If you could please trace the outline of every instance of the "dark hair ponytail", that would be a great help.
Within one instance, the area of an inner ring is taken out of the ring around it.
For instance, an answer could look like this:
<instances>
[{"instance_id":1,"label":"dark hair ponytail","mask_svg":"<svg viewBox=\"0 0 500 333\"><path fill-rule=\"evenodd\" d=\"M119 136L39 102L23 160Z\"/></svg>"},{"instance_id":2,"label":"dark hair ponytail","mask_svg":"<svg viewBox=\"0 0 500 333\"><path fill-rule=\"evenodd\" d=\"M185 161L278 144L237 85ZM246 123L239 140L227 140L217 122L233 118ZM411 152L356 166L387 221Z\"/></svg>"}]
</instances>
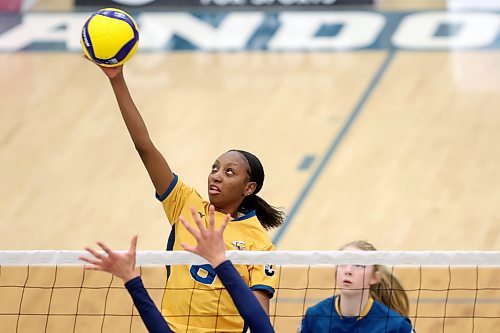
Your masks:
<instances>
[{"instance_id":1,"label":"dark hair ponytail","mask_svg":"<svg viewBox=\"0 0 500 333\"><path fill-rule=\"evenodd\" d=\"M252 194L246 197L245 197L241 205L242 208L248 210L255 210L257 217L265 229L270 229L275 228L279 226L283 223L284 217L284 213L280 210L270 205L264 200L260 197L254 194Z\"/></svg>"},{"instance_id":2,"label":"dark hair ponytail","mask_svg":"<svg viewBox=\"0 0 500 333\"><path fill-rule=\"evenodd\" d=\"M255 210L257 217L265 229L271 229L280 226L283 222L285 216L283 211L270 205L263 199L256 194L262 189L265 176L263 167L259 159L254 155L246 151L240 150L230 150L240 153L247 162L248 164L248 169L247 171L251 181L256 182L256 189L252 194L244 198L240 206L240 210L244 211L247 210Z\"/></svg>"}]
</instances>

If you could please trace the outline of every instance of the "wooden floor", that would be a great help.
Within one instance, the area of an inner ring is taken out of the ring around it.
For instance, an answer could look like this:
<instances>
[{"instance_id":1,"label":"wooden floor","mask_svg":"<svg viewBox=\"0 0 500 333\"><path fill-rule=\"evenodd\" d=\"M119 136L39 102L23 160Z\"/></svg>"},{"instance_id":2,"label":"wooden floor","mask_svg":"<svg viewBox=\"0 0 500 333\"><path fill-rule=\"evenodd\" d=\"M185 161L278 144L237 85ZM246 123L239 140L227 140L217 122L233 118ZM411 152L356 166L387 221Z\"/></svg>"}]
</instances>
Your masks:
<instances>
[{"instance_id":1,"label":"wooden floor","mask_svg":"<svg viewBox=\"0 0 500 333\"><path fill-rule=\"evenodd\" d=\"M496 203L500 174L497 164L500 158L500 150L497 146L500 134L497 130L500 120L497 106L500 101L499 88L486 83L489 79L488 68L500 68L500 53L425 53L397 52L348 133L317 179L280 244L282 248L305 249L330 249L356 238L369 239L384 249L431 250L494 250L500 247L499 229L500 217ZM459 80L457 73L469 72L468 79Z\"/></svg>"},{"instance_id":2,"label":"wooden floor","mask_svg":"<svg viewBox=\"0 0 500 333\"><path fill-rule=\"evenodd\" d=\"M365 51L333 53L139 53L125 68L129 86L156 143L177 174L204 194L210 165L219 154L231 148L247 149L261 158L267 174L262 196L275 206L283 206L289 214L289 222L280 234L273 232L280 250L333 250L353 239L367 239L383 250L499 250L500 216L498 205L500 149L500 51L451 52ZM147 175L133 147L121 119L108 82L97 68L74 53L0 53L0 108L3 120L0 124L0 235L0 250L68 249L77 251L99 239L118 249L126 248L132 234L139 234L139 250L164 250L170 229ZM474 322L474 332L494 332L500 323L498 319L455 319L446 322L446 332L470 332ZM293 292L281 296L290 302L275 308L277 332L292 332L301 317L279 319L298 304L292 300L307 297ZM482 314L500 316L500 296L498 291L479 295L478 309ZM21 324L15 317L2 318L3 327L27 326L22 332L38 332L40 316L27 316ZM474 294L456 292L454 308L447 313L470 314ZM446 294L428 295L424 315L442 314ZM419 332L442 332L443 320L422 319L416 324ZM449 272L433 271L426 280L432 286L447 286ZM498 270L481 272L485 286L499 287ZM474 285L474 271L456 273L458 284ZM0 285L5 285L14 275L21 281L28 279L25 273L6 274L5 267L0 275ZM399 272L409 289L415 286L415 271ZM160 288L163 280L157 271L148 282ZM310 304L326 296L328 292L310 296ZM73 322L62 315L59 325L72 326ZM7 311L8 303L4 296L0 311ZM413 312L417 296L411 293ZM9 297L18 297L15 287ZM88 325L81 330L91 331Z\"/></svg>"},{"instance_id":3,"label":"wooden floor","mask_svg":"<svg viewBox=\"0 0 500 333\"><path fill-rule=\"evenodd\" d=\"M279 248L292 250L333 249L350 240L360 238L371 240L382 249L405 250L494 250L500 247L497 191L500 185L500 152L499 75L499 52L427 53L368 51L348 53L273 54L267 53L215 54L188 53L170 54L139 54L125 69L130 86L155 141L180 176L204 193L209 167L218 154L234 147L252 151L262 158L267 176L262 196L271 203L285 208L298 207L284 231ZM99 70L76 54L56 53L0 54L2 99L0 105L5 121L0 123L1 182L3 190L0 199L1 249L79 249L96 239L105 239L116 247L125 247L131 234L139 232L141 249L156 250L164 247L169 228L149 180L125 130L108 83ZM366 101L333 153L328 155L330 148L363 97ZM306 157L314 158L306 170L298 168ZM384 63L387 67L383 73L377 73ZM366 96L370 84L374 89Z\"/></svg>"}]
</instances>

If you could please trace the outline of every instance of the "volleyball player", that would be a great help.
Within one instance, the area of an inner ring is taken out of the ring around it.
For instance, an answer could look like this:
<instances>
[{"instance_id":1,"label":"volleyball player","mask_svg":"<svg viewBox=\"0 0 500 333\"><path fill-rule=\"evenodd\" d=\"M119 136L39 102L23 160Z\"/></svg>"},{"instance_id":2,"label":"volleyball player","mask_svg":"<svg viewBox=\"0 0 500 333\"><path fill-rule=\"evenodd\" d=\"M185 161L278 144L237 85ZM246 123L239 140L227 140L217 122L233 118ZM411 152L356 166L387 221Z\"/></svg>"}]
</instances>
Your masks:
<instances>
[{"instance_id":1,"label":"volleyball player","mask_svg":"<svg viewBox=\"0 0 500 333\"><path fill-rule=\"evenodd\" d=\"M337 266L336 283L340 291L338 295L324 300L308 309L299 329L300 333L340 333L344 332L369 333L414 333L411 323L408 318L409 306L408 298L399 280L382 265L353 265L349 264ZM341 250L350 250L375 251L373 244L363 241L355 241L344 246Z\"/></svg>"},{"instance_id":2,"label":"volleyball player","mask_svg":"<svg viewBox=\"0 0 500 333\"><path fill-rule=\"evenodd\" d=\"M273 246L265 230L281 225L284 217L281 211L273 207L257 195L263 186L264 170L258 158L249 152L238 150L230 150L219 156L212 165L208 178L208 201L204 200L195 190L187 185L176 175L172 172L164 157L157 149L150 138L148 131L130 94L123 75L123 66L109 68L101 67L104 73L108 76L124 120L133 142L156 190L156 198L162 202L164 210L171 225L171 231L167 244L167 250L182 250L181 243L192 240L192 236L179 221L180 216L191 216L190 207L194 207L206 225L210 203L215 206L215 225L219 226L227 213L231 216L224 238L227 250L274 250ZM222 284L215 278L216 274L210 265L193 265L191 266L175 266L167 269L167 286L162 311L174 331L183 332L187 331L200 333L217 331L230 332L242 332L246 329L227 293L220 295L217 290ZM265 311L269 313L269 300L273 295L277 280L277 274L271 265L258 265L244 266L238 265L237 270L255 294ZM194 226L194 220L190 217L188 223ZM182 150L182 142L177 142L178 147ZM224 315L222 321L216 314Z\"/></svg>"},{"instance_id":3,"label":"volleyball player","mask_svg":"<svg viewBox=\"0 0 500 333\"><path fill-rule=\"evenodd\" d=\"M196 245L182 243L183 249L201 256L207 260L216 272L217 276L226 288L243 319L252 332L267 333L274 332L267 314L262 307L230 261L226 259L223 233L230 219L229 214L224 217L219 229L215 229L214 207L210 204L208 229L193 208L191 214L198 228L195 228L181 216L180 221L196 241ZM154 333L168 333L173 332L152 300L144 287L140 276L135 268L137 236L133 236L128 253L117 253L101 242L96 243L102 248L106 254L102 254L89 247L85 247L95 258L80 257L90 265L85 265L86 269L103 271L108 272L122 279L135 304L148 331ZM168 298L167 303L177 301Z\"/></svg>"}]
</instances>

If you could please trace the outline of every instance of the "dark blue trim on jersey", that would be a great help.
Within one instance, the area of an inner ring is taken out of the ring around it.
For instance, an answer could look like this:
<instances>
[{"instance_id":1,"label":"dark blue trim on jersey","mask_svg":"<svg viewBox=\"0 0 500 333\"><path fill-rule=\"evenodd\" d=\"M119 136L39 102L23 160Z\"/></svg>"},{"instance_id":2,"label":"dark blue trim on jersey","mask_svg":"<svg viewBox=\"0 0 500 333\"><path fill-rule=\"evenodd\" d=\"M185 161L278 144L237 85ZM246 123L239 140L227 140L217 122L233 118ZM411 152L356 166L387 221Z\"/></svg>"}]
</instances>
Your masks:
<instances>
[{"instance_id":1,"label":"dark blue trim on jersey","mask_svg":"<svg viewBox=\"0 0 500 333\"><path fill-rule=\"evenodd\" d=\"M259 284L252 286L250 289L253 291L263 291L267 293L269 298L271 298L274 296L275 290L275 289L269 286L260 284Z\"/></svg>"},{"instance_id":2,"label":"dark blue trim on jersey","mask_svg":"<svg viewBox=\"0 0 500 333\"><path fill-rule=\"evenodd\" d=\"M168 238L167 244L166 251L172 251L174 246L175 240L175 222L171 227L171 231ZM170 275L170 265L166 265L167 281Z\"/></svg>"},{"instance_id":3,"label":"dark blue trim on jersey","mask_svg":"<svg viewBox=\"0 0 500 333\"><path fill-rule=\"evenodd\" d=\"M240 221L251 218L252 217L256 216L256 212L257 211L253 210L248 213L244 215L231 220L232 221Z\"/></svg>"},{"instance_id":4,"label":"dark blue trim on jersey","mask_svg":"<svg viewBox=\"0 0 500 333\"><path fill-rule=\"evenodd\" d=\"M287 229L292 223L295 216L301 207L310 192L322 174L325 168L340 145L370 96L380 82L391 62L394 56L394 52L389 52L388 56L387 56L366 89L355 107L338 133L336 134L327 150L320 161L317 167L313 172L310 178L296 199L285 221L277 231L273 239L273 243L277 245L283 236Z\"/></svg>"},{"instance_id":5,"label":"dark blue trim on jersey","mask_svg":"<svg viewBox=\"0 0 500 333\"><path fill-rule=\"evenodd\" d=\"M174 176L174 177L166 191L161 196L157 193L155 193L156 198L161 202L165 200L172 191L178 181L178 177L175 173Z\"/></svg>"}]
</instances>

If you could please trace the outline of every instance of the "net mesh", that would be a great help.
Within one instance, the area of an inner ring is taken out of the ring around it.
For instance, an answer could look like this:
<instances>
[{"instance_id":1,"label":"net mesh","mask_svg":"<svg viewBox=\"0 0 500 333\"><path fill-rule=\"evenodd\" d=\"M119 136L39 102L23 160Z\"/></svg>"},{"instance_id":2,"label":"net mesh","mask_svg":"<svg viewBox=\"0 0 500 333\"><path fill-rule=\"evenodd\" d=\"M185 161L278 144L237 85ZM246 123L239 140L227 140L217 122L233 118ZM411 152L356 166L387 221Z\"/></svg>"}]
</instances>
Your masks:
<instances>
[{"instance_id":1,"label":"net mesh","mask_svg":"<svg viewBox=\"0 0 500 333\"><path fill-rule=\"evenodd\" d=\"M274 263L280 267L279 285L271 302L271 320L277 332L295 332L307 308L339 292L335 284L336 265L348 263L359 264L383 264L402 282L410 302L410 318L417 332L496 332L500 326L500 252L371 252L367 251L317 252L230 252L229 256L236 264L257 264ZM6 332L147 332L121 280L105 273L83 270L81 262L77 258L84 252L52 251L34 251L22 252L2 251L0 256L0 326ZM204 260L189 253L139 252L138 262L145 285L156 304L161 305L165 285L166 264L203 264Z\"/></svg>"}]
</instances>

